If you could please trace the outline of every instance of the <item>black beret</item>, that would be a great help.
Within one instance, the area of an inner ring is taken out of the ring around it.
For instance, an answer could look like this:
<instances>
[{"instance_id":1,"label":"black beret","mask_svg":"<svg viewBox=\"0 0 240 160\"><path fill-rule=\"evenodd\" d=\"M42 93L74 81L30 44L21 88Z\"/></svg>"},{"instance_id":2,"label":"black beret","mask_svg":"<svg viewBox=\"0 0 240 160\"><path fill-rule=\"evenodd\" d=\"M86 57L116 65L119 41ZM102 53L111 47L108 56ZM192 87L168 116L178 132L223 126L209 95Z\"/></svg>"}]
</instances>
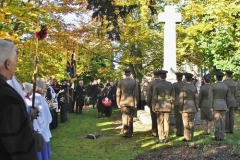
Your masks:
<instances>
[{"instance_id":1,"label":"black beret","mask_svg":"<svg viewBox=\"0 0 240 160\"><path fill-rule=\"evenodd\" d=\"M202 77L205 79L211 80L211 76L208 74L207 74Z\"/></svg>"},{"instance_id":2,"label":"black beret","mask_svg":"<svg viewBox=\"0 0 240 160\"><path fill-rule=\"evenodd\" d=\"M152 72L154 73L152 74L156 75L160 75L160 74L159 70L156 70Z\"/></svg>"},{"instance_id":3,"label":"black beret","mask_svg":"<svg viewBox=\"0 0 240 160\"><path fill-rule=\"evenodd\" d=\"M106 86L111 86L110 83L107 83Z\"/></svg>"},{"instance_id":4,"label":"black beret","mask_svg":"<svg viewBox=\"0 0 240 160\"><path fill-rule=\"evenodd\" d=\"M103 84L99 84L99 88L104 88L104 85Z\"/></svg>"},{"instance_id":5,"label":"black beret","mask_svg":"<svg viewBox=\"0 0 240 160\"><path fill-rule=\"evenodd\" d=\"M214 73L216 74L215 75L219 77L223 77L224 75L225 74L219 71L218 71Z\"/></svg>"},{"instance_id":6,"label":"black beret","mask_svg":"<svg viewBox=\"0 0 240 160\"><path fill-rule=\"evenodd\" d=\"M161 74L165 74L169 72L165 70L164 70L160 70L159 73Z\"/></svg>"},{"instance_id":7,"label":"black beret","mask_svg":"<svg viewBox=\"0 0 240 160\"><path fill-rule=\"evenodd\" d=\"M180 72L176 72L178 73L175 73L177 77L182 77L183 75L184 74Z\"/></svg>"},{"instance_id":8,"label":"black beret","mask_svg":"<svg viewBox=\"0 0 240 160\"><path fill-rule=\"evenodd\" d=\"M131 71L131 69L127 68L125 69L124 70L125 73L130 73Z\"/></svg>"},{"instance_id":9,"label":"black beret","mask_svg":"<svg viewBox=\"0 0 240 160\"><path fill-rule=\"evenodd\" d=\"M233 74L233 72L229 70L226 70L225 73L227 74L231 74L229 75Z\"/></svg>"},{"instance_id":10,"label":"black beret","mask_svg":"<svg viewBox=\"0 0 240 160\"><path fill-rule=\"evenodd\" d=\"M184 76L188 78L192 78L193 76L193 74L189 73L184 73Z\"/></svg>"}]
</instances>

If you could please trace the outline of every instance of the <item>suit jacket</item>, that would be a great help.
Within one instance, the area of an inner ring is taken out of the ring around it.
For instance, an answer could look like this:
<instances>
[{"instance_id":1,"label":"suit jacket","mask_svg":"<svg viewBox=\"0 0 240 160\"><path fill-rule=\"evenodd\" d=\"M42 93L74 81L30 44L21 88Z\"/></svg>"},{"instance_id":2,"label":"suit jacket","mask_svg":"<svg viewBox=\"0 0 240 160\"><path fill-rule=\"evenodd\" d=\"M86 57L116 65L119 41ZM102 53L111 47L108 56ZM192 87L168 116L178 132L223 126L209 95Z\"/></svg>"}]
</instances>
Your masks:
<instances>
[{"instance_id":1,"label":"suit jacket","mask_svg":"<svg viewBox=\"0 0 240 160\"><path fill-rule=\"evenodd\" d=\"M173 85L175 93L175 98L174 105L179 105L179 98L180 90L185 83L186 82L180 81L178 82L173 83Z\"/></svg>"},{"instance_id":2,"label":"suit jacket","mask_svg":"<svg viewBox=\"0 0 240 160\"><path fill-rule=\"evenodd\" d=\"M86 91L84 86L81 86L79 84L76 88L76 97L78 98L82 98L86 95Z\"/></svg>"},{"instance_id":3,"label":"suit jacket","mask_svg":"<svg viewBox=\"0 0 240 160\"><path fill-rule=\"evenodd\" d=\"M117 105L120 106L125 106L134 107L138 105L139 97L139 95L138 82L137 82L131 78L127 78L129 77L126 78L119 81L118 86L116 93Z\"/></svg>"},{"instance_id":4,"label":"suit jacket","mask_svg":"<svg viewBox=\"0 0 240 160\"><path fill-rule=\"evenodd\" d=\"M209 106L209 99L208 101L209 94L210 84L206 84L200 87L199 96L199 105L197 105L201 108L208 108Z\"/></svg>"},{"instance_id":5,"label":"suit jacket","mask_svg":"<svg viewBox=\"0 0 240 160\"><path fill-rule=\"evenodd\" d=\"M229 101L229 107L237 107L237 103L236 98L237 100L237 93L238 95L237 91L237 87L236 89L237 85L236 82L231 79L227 79L222 82L224 83L229 87L231 94L231 99Z\"/></svg>"},{"instance_id":6,"label":"suit jacket","mask_svg":"<svg viewBox=\"0 0 240 160\"><path fill-rule=\"evenodd\" d=\"M161 81L157 81L153 87L153 93L152 98L153 96L152 105L152 109L153 111L166 112L171 112L171 111L173 108L173 103L175 99L175 92L172 83L165 80L159 80Z\"/></svg>"},{"instance_id":7,"label":"suit jacket","mask_svg":"<svg viewBox=\"0 0 240 160\"><path fill-rule=\"evenodd\" d=\"M11 86L7 84L5 79L0 75L0 132L0 159L3 160L37 160L37 153L35 140L34 134L28 114L26 109L26 105L22 98Z\"/></svg>"},{"instance_id":8,"label":"suit jacket","mask_svg":"<svg viewBox=\"0 0 240 160\"><path fill-rule=\"evenodd\" d=\"M149 83L147 91L147 104L150 108L151 107L153 98L152 96L153 92L153 88L155 84L159 81L161 80L158 78L157 78L153 80Z\"/></svg>"},{"instance_id":9,"label":"suit jacket","mask_svg":"<svg viewBox=\"0 0 240 160\"><path fill-rule=\"evenodd\" d=\"M211 85L209 91L209 105L211 109L218 110L227 110L229 106L229 101L231 98L231 93L229 87L224 83L219 81L214 84Z\"/></svg>"},{"instance_id":10,"label":"suit jacket","mask_svg":"<svg viewBox=\"0 0 240 160\"><path fill-rule=\"evenodd\" d=\"M180 111L187 113L194 113L198 111L198 95L197 88L192 84L187 82L187 83L184 84L180 91L179 100Z\"/></svg>"}]
</instances>

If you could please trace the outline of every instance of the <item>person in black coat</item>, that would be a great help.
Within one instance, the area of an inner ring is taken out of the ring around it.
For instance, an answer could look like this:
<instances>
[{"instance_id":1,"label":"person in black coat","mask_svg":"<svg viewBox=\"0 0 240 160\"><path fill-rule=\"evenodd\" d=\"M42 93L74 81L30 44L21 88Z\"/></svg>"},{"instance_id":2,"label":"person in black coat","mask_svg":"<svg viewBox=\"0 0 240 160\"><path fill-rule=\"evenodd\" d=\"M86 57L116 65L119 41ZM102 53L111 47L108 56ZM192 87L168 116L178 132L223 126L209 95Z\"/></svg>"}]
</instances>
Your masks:
<instances>
[{"instance_id":1,"label":"person in black coat","mask_svg":"<svg viewBox=\"0 0 240 160\"><path fill-rule=\"evenodd\" d=\"M112 88L110 84L111 83L107 83L105 89L104 88L105 97L106 97L112 101L110 102L113 102L113 96L114 96ZM112 111L112 104L110 106L106 106L105 109L105 116L109 117L110 115L111 117Z\"/></svg>"},{"instance_id":2,"label":"person in black coat","mask_svg":"<svg viewBox=\"0 0 240 160\"><path fill-rule=\"evenodd\" d=\"M99 85L95 80L92 84L91 90L90 94L91 92L92 103L94 109L95 104L96 106L98 92L99 90Z\"/></svg>"},{"instance_id":3,"label":"person in black coat","mask_svg":"<svg viewBox=\"0 0 240 160\"><path fill-rule=\"evenodd\" d=\"M67 102L66 104L67 98L67 80L63 80L62 85L60 88L60 90L58 94L57 101L58 99L58 103L60 110L60 119L61 123L65 123L67 120Z\"/></svg>"},{"instance_id":4,"label":"person in black coat","mask_svg":"<svg viewBox=\"0 0 240 160\"><path fill-rule=\"evenodd\" d=\"M82 114L82 110L84 105L84 98L86 94L86 91L84 86L83 85L83 81L79 81L79 84L76 88L76 96L75 94L76 98L76 114Z\"/></svg>"},{"instance_id":5,"label":"person in black coat","mask_svg":"<svg viewBox=\"0 0 240 160\"><path fill-rule=\"evenodd\" d=\"M102 112L105 112L105 107L102 102L102 101L105 97L104 88L103 84L101 84L100 83L98 92L97 97L97 104L98 114L98 118L101 118L102 114Z\"/></svg>"}]
</instances>

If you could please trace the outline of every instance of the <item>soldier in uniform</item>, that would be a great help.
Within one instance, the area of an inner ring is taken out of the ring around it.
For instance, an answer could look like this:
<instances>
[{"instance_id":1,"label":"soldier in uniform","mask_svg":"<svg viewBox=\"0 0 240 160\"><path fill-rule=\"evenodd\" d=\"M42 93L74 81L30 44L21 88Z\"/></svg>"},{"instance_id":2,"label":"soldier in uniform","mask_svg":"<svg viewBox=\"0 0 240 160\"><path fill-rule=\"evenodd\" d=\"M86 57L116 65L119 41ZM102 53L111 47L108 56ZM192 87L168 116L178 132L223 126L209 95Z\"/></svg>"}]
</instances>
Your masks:
<instances>
[{"instance_id":1,"label":"soldier in uniform","mask_svg":"<svg viewBox=\"0 0 240 160\"><path fill-rule=\"evenodd\" d=\"M173 83L173 85L175 92L174 110L175 123L176 131L176 136L183 136L183 124L182 115L180 114L179 101L179 96L181 87L185 84L182 80L183 76L183 73L178 72L174 74L176 74L176 76L177 82Z\"/></svg>"},{"instance_id":2,"label":"soldier in uniform","mask_svg":"<svg viewBox=\"0 0 240 160\"><path fill-rule=\"evenodd\" d=\"M116 93L116 98L118 107L121 108L122 116L122 124L123 128L122 129L123 137L128 138L132 137L133 135L133 123L134 109L137 107L139 99L139 95L138 86L137 82L130 77L131 73L131 71L130 69L126 69L124 70L125 74L125 78L121 80L118 84L118 87Z\"/></svg>"},{"instance_id":3,"label":"soldier in uniform","mask_svg":"<svg viewBox=\"0 0 240 160\"><path fill-rule=\"evenodd\" d=\"M201 119L203 120L204 134L204 135L208 135L210 134L211 126L211 121L213 120L212 113L210 109L209 102L208 98L210 85L211 77L210 75L204 75L203 80L204 78L204 86L203 84L200 88L199 95L199 105L198 105L201 110Z\"/></svg>"},{"instance_id":4,"label":"soldier in uniform","mask_svg":"<svg viewBox=\"0 0 240 160\"><path fill-rule=\"evenodd\" d=\"M209 100L210 108L213 113L214 122L215 132L214 131L215 138L214 138L216 141L223 140L224 137L226 116L226 111L228 111L228 102L231 97L231 93L229 87L224 83L222 81L224 75L223 73L218 71L218 72L215 73L217 82L216 83L211 85L209 91Z\"/></svg>"},{"instance_id":5,"label":"soldier in uniform","mask_svg":"<svg viewBox=\"0 0 240 160\"><path fill-rule=\"evenodd\" d=\"M166 143L168 138L169 132L169 128L170 119L169 121L170 113L173 108L173 104L175 97L175 92L173 86L171 82L166 81L166 75L168 72L169 71L161 70L159 71L160 77L160 81L156 82L154 86L153 87L153 93L152 98L153 96L152 103L152 109L154 113L155 111L157 118L157 122L158 132L159 138L158 143Z\"/></svg>"},{"instance_id":6,"label":"soldier in uniform","mask_svg":"<svg viewBox=\"0 0 240 160\"><path fill-rule=\"evenodd\" d=\"M233 134L234 120L234 111L237 106L237 101L236 103L237 95L238 95L236 82L232 80L232 76L233 72L231 71L226 71L226 79L222 82L224 83L229 87L231 94L231 100L229 102L229 109L227 113L226 114L226 120L225 133L228 133Z\"/></svg>"},{"instance_id":7,"label":"soldier in uniform","mask_svg":"<svg viewBox=\"0 0 240 160\"><path fill-rule=\"evenodd\" d=\"M184 74L186 82L183 86L180 91L179 100L180 113L182 114L183 123L184 127L184 138L182 141L188 142L193 140L194 132L194 124L195 114L198 110L198 95L197 88L193 85L191 81L192 81L193 74L190 73L186 73Z\"/></svg>"},{"instance_id":8,"label":"soldier in uniform","mask_svg":"<svg viewBox=\"0 0 240 160\"><path fill-rule=\"evenodd\" d=\"M160 77L158 76L160 76L159 71L158 72L157 70L153 72L154 76L154 80L151 81L148 86L147 93L147 104L150 109L151 118L152 122L152 127L151 132L152 130L151 136L157 137L158 135L157 121L157 117L155 112L152 111L152 101L153 87L156 83L160 81Z\"/></svg>"}]
</instances>

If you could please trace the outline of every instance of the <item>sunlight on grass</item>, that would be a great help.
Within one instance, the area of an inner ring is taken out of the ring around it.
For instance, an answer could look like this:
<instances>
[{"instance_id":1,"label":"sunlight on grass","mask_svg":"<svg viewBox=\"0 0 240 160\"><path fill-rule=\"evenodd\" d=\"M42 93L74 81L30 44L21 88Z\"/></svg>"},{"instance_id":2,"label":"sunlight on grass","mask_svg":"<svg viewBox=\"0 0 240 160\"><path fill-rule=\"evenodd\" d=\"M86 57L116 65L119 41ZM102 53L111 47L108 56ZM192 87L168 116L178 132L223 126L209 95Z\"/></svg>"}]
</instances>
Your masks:
<instances>
[{"instance_id":1,"label":"sunlight on grass","mask_svg":"<svg viewBox=\"0 0 240 160\"><path fill-rule=\"evenodd\" d=\"M111 125L113 123L111 122L105 122L101 123L97 123L97 126L101 127L102 126Z\"/></svg>"},{"instance_id":2,"label":"sunlight on grass","mask_svg":"<svg viewBox=\"0 0 240 160\"><path fill-rule=\"evenodd\" d=\"M120 133L120 128L116 129L118 125L114 125L112 119L118 117L121 119L121 114L119 109L114 109L113 114L111 118L105 117L98 119L96 113L96 109L89 108L89 109L84 110L84 115L69 114L69 121L66 123L59 123L58 129L51 130L52 135L51 142L52 155L51 160L96 160L133 160L137 156L146 153L154 151L161 153L165 148L190 145L189 146L207 145L206 146L214 144L225 144L230 145L234 147L236 146L235 152L238 152L240 143L239 138L240 140L240 128L239 126L240 122L240 118L239 114L236 114L235 133L232 135L225 135L224 141L216 142L212 140L213 136L213 130L210 136L206 136L201 134L203 131L202 126L196 126L194 136L194 141L189 143L183 142L181 141L183 137L176 137L174 133L175 132L171 132L167 144L156 144L157 138L149 136L150 131L142 131L134 132L134 136L131 138L123 138ZM95 140L85 138L87 134L95 134L95 133L103 135L102 137Z\"/></svg>"}]
</instances>

